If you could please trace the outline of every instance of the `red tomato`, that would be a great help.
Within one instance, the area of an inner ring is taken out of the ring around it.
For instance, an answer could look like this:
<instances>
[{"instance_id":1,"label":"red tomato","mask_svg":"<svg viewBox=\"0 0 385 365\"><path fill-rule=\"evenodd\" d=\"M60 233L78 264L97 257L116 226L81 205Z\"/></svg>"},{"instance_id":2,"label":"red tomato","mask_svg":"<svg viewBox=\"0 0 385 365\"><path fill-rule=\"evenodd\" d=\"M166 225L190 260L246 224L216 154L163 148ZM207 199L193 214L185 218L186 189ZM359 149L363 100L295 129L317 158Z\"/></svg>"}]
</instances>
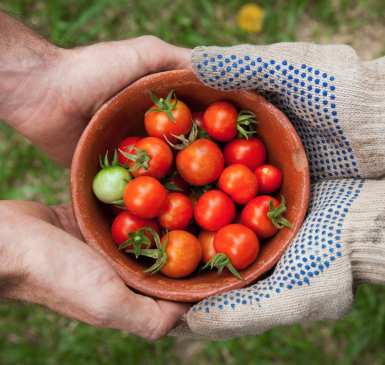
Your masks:
<instances>
[{"instance_id":1,"label":"red tomato","mask_svg":"<svg viewBox=\"0 0 385 365\"><path fill-rule=\"evenodd\" d=\"M204 113L204 112L196 112L192 113L192 119L194 122L199 128L201 131L204 127L203 117Z\"/></svg>"},{"instance_id":2,"label":"red tomato","mask_svg":"<svg viewBox=\"0 0 385 365\"><path fill-rule=\"evenodd\" d=\"M165 208L161 214L156 218L161 226L170 231L173 230L182 230L186 228L190 223L192 219L193 215L193 207L188 197L178 192L174 192L169 194L167 204Z\"/></svg>"},{"instance_id":3,"label":"red tomato","mask_svg":"<svg viewBox=\"0 0 385 365\"><path fill-rule=\"evenodd\" d=\"M229 141L236 137L238 133L237 126L237 118L238 114L237 110L233 105L229 103L224 101L220 101L213 104L209 106L207 110L205 111L203 119L204 123L204 127L206 131L213 139L217 141L224 142Z\"/></svg>"},{"instance_id":4,"label":"red tomato","mask_svg":"<svg viewBox=\"0 0 385 365\"><path fill-rule=\"evenodd\" d=\"M150 155L150 159L148 162L148 168L141 167L131 172L133 177L146 176L152 177L159 180L165 177L171 166L173 158L172 152L169 146L164 141L154 137L149 137L141 139L135 146L139 151L143 149ZM131 169L135 164L135 161L130 160L127 166ZM137 153L134 149L132 152L133 155L137 155Z\"/></svg>"},{"instance_id":5,"label":"red tomato","mask_svg":"<svg viewBox=\"0 0 385 365\"><path fill-rule=\"evenodd\" d=\"M183 194L187 196L190 192L190 184L184 180L183 179L177 171L176 168L171 167L166 176L171 174L175 172L177 172L175 176L171 178L168 182L169 183L181 189L182 189L182 191L178 190L173 190L165 188L168 194L175 192L178 192Z\"/></svg>"},{"instance_id":6,"label":"red tomato","mask_svg":"<svg viewBox=\"0 0 385 365\"><path fill-rule=\"evenodd\" d=\"M125 189L123 199L125 205L130 212L142 218L150 219L155 217L162 213L166 206L168 197L166 190L161 183L152 177L144 176L131 180Z\"/></svg>"},{"instance_id":7,"label":"red tomato","mask_svg":"<svg viewBox=\"0 0 385 365\"><path fill-rule=\"evenodd\" d=\"M159 225L155 219L147 219L141 218L135 215L128 211L122 211L115 219L112 225L112 236L115 243L119 246L131 237L125 235L130 232L135 232L142 228L149 226L155 231L159 234ZM155 241L150 231L148 231L144 234L151 240L151 247L148 248L155 248ZM124 249L125 250L133 249L133 245L131 245ZM142 244L141 247L143 249L147 248L146 244Z\"/></svg>"},{"instance_id":8,"label":"red tomato","mask_svg":"<svg viewBox=\"0 0 385 365\"><path fill-rule=\"evenodd\" d=\"M264 164L266 160L266 150L262 142L258 139L254 137L250 137L249 139L235 139L227 143L223 151L224 160L225 166L229 166L235 164L241 164L247 166L250 170L255 171L255 169Z\"/></svg>"},{"instance_id":9,"label":"red tomato","mask_svg":"<svg viewBox=\"0 0 385 365\"><path fill-rule=\"evenodd\" d=\"M213 244L215 235L216 235L217 231L211 231L203 230L198 234L198 239L202 247L202 260L206 265L217 253L214 248Z\"/></svg>"},{"instance_id":10,"label":"red tomato","mask_svg":"<svg viewBox=\"0 0 385 365\"><path fill-rule=\"evenodd\" d=\"M239 164L235 164L228 167L224 169L219 179L218 185L220 190L229 195L233 200L235 202L239 204L246 204L257 195L258 189L258 181L256 177L252 171L248 167Z\"/></svg>"},{"instance_id":11,"label":"red tomato","mask_svg":"<svg viewBox=\"0 0 385 365\"><path fill-rule=\"evenodd\" d=\"M152 137L156 137L165 141L163 133L172 144L179 140L170 134L171 133L178 136L182 134L185 136L190 132L192 124L191 116L191 112L187 105L178 99L176 107L170 111L176 122L176 123L169 118L165 112L161 111L148 113L145 117L144 123L147 133ZM157 109L159 106L154 105L148 110ZM170 104L174 103L176 99L171 99Z\"/></svg>"},{"instance_id":12,"label":"red tomato","mask_svg":"<svg viewBox=\"0 0 385 365\"><path fill-rule=\"evenodd\" d=\"M236 210L235 205L231 198L221 191L215 190L211 190L202 195L202 196L198 201L195 207L194 216L199 226L206 230L212 231L216 231L224 226L233 222L236 214Z\"/></svg>"},{"instance_id":13,"label":"red tomato","mask_svg":"<svg viewBox=\"0 0 385 365\"><path fill-rule=\"evenodd\" d=\"M133 148L128 146L135 146L135 144L141 140L141 137L131 137L124 139L118 146L117 152L118 156L118 160L119 164L124 165L128 160L128 158L124 156L123 155L120 151L121 150L124 152L128 153L132 153Z\"/></svg>"},{"instance_id":14,"label":"red tomato","mask_svg":"<svg viewBox=\"0 0 385 365\"><path fill-rule=\"evenodd\" d=\"M194 142L188 147L178 153L176 161L177 170L184 180L192 185L201 186L208 184L218 179L223 170L224 164L223 156L221 151L217 145L208 139L199 139Z\"/></svg>"},{"instance_id":15,"label":"red tomato","mask_svg":"<svg viewBox=\"0 0 385 365\"><path fill-rule=\"evenodd\" d=\"M275 191L281 186L282 180L282 175L280 171L275 167L271 165L262 165L255 170L254 173L257 178L259 186L259 192L263 194L270 194Z\"/></svg>"},{"instance_id":16,"label":"red tomato","mask_svg":"<svg viewBox=\"0 0 385 365\"><path fill-rule=\"evenodd\" d=\"M196 269L200 262L202 257L202 249L198 239L191 234L187 232L179 230L169 232L169 240L167 244L165 252L167 256L167 263L160 271L165 275L172 278L182 278L192 273ZM167 240L167 234L161 238L161 245Z\"/></svg>"},{"instance_id":17,"label":"red tomato","mask_svg":"<svg viewBox=\"0 0 385 365\"><path fill-rule=\"evenodd\" d=\"M274 208L276 208L281 204L274 198L269 196L263 195L265 196L259 196L250 201L245 207L242 213L242 221L245 226L249 228L260 238L266 238L270 237L275 234L279 229L275 227L270 218L267 217L267 213L269 212L269 204L272 199L273 201Z\"/></svg>"},{"instance_id":18,"label":"red tomato","mask_svg":"<svg viewBox=\"0 0 385 365\"><path fill-rule=\"evenodd\" d=\"M252 230L243 225L235 224L230 224L220 229L215 236L214 241L214 248L217 253L223 253L227 255L231 263L236 270L242 270L251 264L257 257L259 250L259 240Z\"/></svg>"}]
</instances>

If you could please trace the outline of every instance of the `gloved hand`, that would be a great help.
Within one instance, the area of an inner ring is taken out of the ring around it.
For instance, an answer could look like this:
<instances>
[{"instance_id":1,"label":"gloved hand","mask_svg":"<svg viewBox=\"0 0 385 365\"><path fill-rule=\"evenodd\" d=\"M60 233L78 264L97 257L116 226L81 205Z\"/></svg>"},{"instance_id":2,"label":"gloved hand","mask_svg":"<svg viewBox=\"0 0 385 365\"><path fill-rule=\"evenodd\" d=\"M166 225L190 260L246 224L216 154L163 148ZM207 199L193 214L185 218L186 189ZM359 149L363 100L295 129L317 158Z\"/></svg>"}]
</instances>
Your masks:
<instances>
[{"instance_id":1,"label":"gloved hand","mask_svg":"<svg viewBox=\"0 0 385 365\"><path fill-rule=\"evenodd\" d=\"M197 76L208 85L221 90L254 89L285 113L297 130L307 154L312 185L307 217L298 234L279 261L272 276L246 288L209 298L197 304L188 312L185 323L172 331L171 335L210 339L228 339L243 335L261 333L275 326L313 320L338 319L347 315L352 309L357 285L367 283L385 284L385 240L383 232L385 225L385 181L369 180L378 178L385 174L385 58L368 62L361 62L352 47L339 45L325 46L303 43L283 43L270 46L258 46L244 45L227 48L211 47L197 47L192 54L192 65Z\"/></svg>"}]
</instances>

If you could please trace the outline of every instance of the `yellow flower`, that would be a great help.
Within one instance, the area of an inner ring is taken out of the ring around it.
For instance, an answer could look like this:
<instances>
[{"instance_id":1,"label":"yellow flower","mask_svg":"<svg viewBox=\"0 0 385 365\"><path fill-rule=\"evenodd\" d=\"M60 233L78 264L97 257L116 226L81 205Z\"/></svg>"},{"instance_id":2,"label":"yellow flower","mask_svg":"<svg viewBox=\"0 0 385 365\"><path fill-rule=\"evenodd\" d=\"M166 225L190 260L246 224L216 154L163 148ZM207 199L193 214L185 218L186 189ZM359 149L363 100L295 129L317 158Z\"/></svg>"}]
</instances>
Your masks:
<instances>
[{"instance_id":1,"label":"yellow flower","mask_svg":"<svg viewBox=\"0 0 385 365\"><path fill-rule=\"evenodd\" d=\"M262 29L262 22L264 14L263 9L259 6L255 4L245 4L241 9L237 18L237 23L240 28L248 32L256 33L260 33Z\"/></svg>"}]
</instances>

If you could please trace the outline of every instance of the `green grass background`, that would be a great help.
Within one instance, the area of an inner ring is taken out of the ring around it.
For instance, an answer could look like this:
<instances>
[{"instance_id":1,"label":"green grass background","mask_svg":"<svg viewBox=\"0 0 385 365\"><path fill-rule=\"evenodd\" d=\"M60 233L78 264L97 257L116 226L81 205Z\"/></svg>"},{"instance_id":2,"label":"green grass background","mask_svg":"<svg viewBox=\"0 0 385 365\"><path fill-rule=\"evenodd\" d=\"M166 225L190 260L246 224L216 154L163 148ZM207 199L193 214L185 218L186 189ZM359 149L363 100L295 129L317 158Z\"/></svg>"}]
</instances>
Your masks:
<instances>
[{"instance_id":1,"label":"green grass background","mask_svg":"<svg viewBox=\"0 0 385 365\"><path fill-rule=\"evenodd\" d=\"M202 341L171 338L150 342L119 330L101 329L81 323L75 323L55 314L32 308L0 306L0 364L192 364L294 364L385 364L385 358L385 290L381 287L369 285L359 288L354 309L345 320L301 324L273 329L259 336L248 336L224 342ZM311 39L319 43L327 43L339 35L344 39L354 39L354 44L369 43L376 38L376 30L384 35L378 24L385 25L385 2L381 0L295 0L255 1L266 10L262 34L249 34L237 28L236 16L241 6L250 1L234 0L221 1L198 0L66 0L5 0L0 3L6 10L25 17L48 36L51 40L64 47L106 40L115 40L151 34L171 43L183 46L213 45L226 46L242 43L265 44L284 41L296 41L304 27ZM8 126L0 121L0 199L22 199L39 201L49 204L57 204L69 201L69 172L56 164ZM378 47L369 54L371 58L382 56L385 50Z\"/></svg>"}]
</instances>

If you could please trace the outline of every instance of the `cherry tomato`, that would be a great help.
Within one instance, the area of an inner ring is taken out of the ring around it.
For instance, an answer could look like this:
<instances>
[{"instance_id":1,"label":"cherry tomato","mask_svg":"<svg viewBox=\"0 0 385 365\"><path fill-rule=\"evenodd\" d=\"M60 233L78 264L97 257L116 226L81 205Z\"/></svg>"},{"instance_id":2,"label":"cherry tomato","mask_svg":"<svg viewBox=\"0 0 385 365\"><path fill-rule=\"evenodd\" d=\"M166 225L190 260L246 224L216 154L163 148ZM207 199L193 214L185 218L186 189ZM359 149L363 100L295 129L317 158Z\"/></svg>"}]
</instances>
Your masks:
<instances>
[{"instance_id":1,"label":"cherry tomato","mask_svg":"<svg viewBox=\"0 0 385 365\"><path fill-rule=\"evenodd\" d=\"M204 113L204 112L196 112L192 113L192 119L193 121L199 128L201 131L204 127L203 117Z\"/></svg>"},{"instance_id":2,"label":"cherry tomato","mask_svg":"<svg viewBox=\"0 0 385 365\"><path fill-rule=\"evenodd\" d=\"M227 143L223 150L224 160L225 166L229 166L235 164L241 164L247 166L250 170L255 171L255 169L264 164L266 160L266 150L262 142L258 139L254 137L250 137L249 139L235 139Z\"/></svg>"},{"instance_id":3,"label":"cherry tomato","mask_svg":"<svg viewBox=\"0 0 385 365\"><path fill-rule=\"evenodd\" d=\"M112 225L112 236L115 243L119 246L131 237L125 235L130 232L135 232L142 228L149 226L155 231L159 234L159 226L156 219L147 219L141 218L128 211L122 211L115 219ZM144 234L151 240L151 247L147 247L147 244L142 244L140 248L155 248L155 241L151 232L148 231ZM125 250L134 249L132 244L126 248L122 249Z\"/></svg>"},{"instance_id":4,"label":"cherry tomato","mask_svg":"<svg viewBox=\"0 0 385 365\"><path fill-rule=\"evenodd\" d=\"M119 164L124 165L128 162L128 158L124 156L123 155L120 151L122 151L126 153L132 153L133 148L128 146L135 146L135 144L141 140L141 137L130 137L125 139L118 145L117 154L118 152L118 158Z\"/></svg>"},{"instance_id":5,"label":"cherry tomato","mask_svg":"<svg viewBox=\"0 0 385 365\"><path fill-rule=\"evenodd\" d=\"M233 222L236 214L236 210L235 205L231 198L221 191L215 190L211 190L202 195L202 196L198 201L195 207L194 216L199 226L206 230L212 231L216 231L224 226Z\"/></svg>"},{"instance_id":6,"label":"cherry tomato","mask_svg":"<svg viewBox=\"0 0 385 365\"><path fill-rule=\"evenodd\" d=\"M217 141L224 142L229 141L236 137L238 133L237 126L237 118L238 114L237 110L233 105L229 103L224 101L220 101L213 104L209 106L207 110L205 111L203 119L204 123L204 127L206 131L213 139Z\"/></svg>"},{"instance_id":7,"label":"cherry tomato","mask_svg":"<svg viewBox=\"0 0 385 365\"><path fill-rule=\"evenodd\" d=\"M178 99L176 107L170 111L176 122L176 123L169 118L165 112L161 111L148 113L145 117L144 121L146 130L149 135L163 140L165 142L164 134L170 142L174 143L178 141L172 134L179 136L181 134L185 136L190 132L192 124L191 116L191 112L187 105ZM157 109L158 105L153 105L149 110ZM175 99L171 99L170 104L172 105L175 101Z\"/></svg>"},{"instance_id":8,"label":"cherry tomato","mask_svg":"<svg viewBox=\"0 0 385 365\"><path fill-rule=\"evenodd\" d=\"M246 204L257 195L258 189L258 181L256 177L252 171L248 167L239 164L235 164L228 167L224 169L219 179L218 185L220 190L227 194L232 198L234 202L241 204Z\"/></svg>"},{"instance_id":9,"label":"cherry tomato","mask_svg":"<svg viewBox=\"0 0 385 365\"><path fill-rule=\"evenodd\" d=\"M149 176L159 180L165 177L171 166L173 157L172 152L169 146L164 141L154 137L149 137L141 139L135 146L138 150L144 149L149 156L150 156L150 160L148 162L148 167L146 170L143 166L131 172L134 177L145 176ZM130 160L128 164L130 170L137 162ZM137 155L136 149L132 151L132 155Z\"/></svg>"},{"instance_id":10,"label":"cherry tomato","mask_svg":"<svg viewBox=\"0 0 385 365\"><path fill-rule=\"evenodd\" d=\"M263 194L270 194L275 191L281 186L282 180L282 175L280 171L275 167L271 165L262 165L255 170L254 173L257 178L259 187L259 192Z\"/></svg>"},{"instance_id":11,"label":"cherry tomato","mask_svg":"<svg viewBox=\"0 0 385 365\"><path fill-rule=\"evenodd\" d=\"M169 189L166 186L166 190L168 194L175 192L181 193L187 196L190 192L190 184L183 179L177 171L176 168L171 167L166 176L166 180L167 176L176 172L176 176L175 174L171 179L167 181L170 184L182 189L182 191Z\"/></svg>"},{"instance_id":12,"label":"cherry tomato","mask_svg":"<svg viewBox=\"0 0 385 365\"><path fill-rule=\"evenodd\" d=\"M202 247L202 260L206 265L217 253L214 248L213 244L215 235L216 235L217 231L211 231L203 230L198 234L198 239Z\"/></svg>"},{"instance_id":13,"label":"cherry tomato","mask_svg":"<svg viewBox=\"0 0 385 365\"><path fill-rule=\"evenodd\" d=\"M227 255L231 263L236 270L242 270L251 264L257 257L259 250L259 240L252 230L243 225L235 224L230 224L220 229L214 237L214 248L217 253L223 253Z\"/></svg>"},{"instance_id":14,"label":"cherry tomato","mask_svg":"<svg viewBox=\"0 0 385 365\"><path fill-rule=\"evenodd\" d=\"M212 182L219 178L224 166L223 156L221 151L217 145L211 141L206 139L199 139L194 142L188 147L178 153L176 161L177 170L184 180L193 185L200 186L211 183Z\"/></svg>"},{"instance_id":15,"label":"cherry tomato","mask_svg":"<svg viewBox=\"0 0 385 365\"><path fill-rule=\"evenodd\" d=\"M165 252L167 256L167 263L160 271L165 275L172 278L182 278L192 273L196 269L200 262L202 257L202 248L197 238L190 233L180 230L177 230L169 232L169 240L167 244ZM167 234L161 238L161 245L167 240Z\"/></svg>"},{"instance_id":16,"label":"cherry tomato","mask_svg":"<svg viewBox=\"0 0 385 365\"><path fill-rule=\"evenodd\" d=\"M108 159L108 152L107 152L104 160L104 164L101 162L102 169L96 175L93 180L92 185L93 191L96 197L101 201L107 204L112 204L113 202L121 200L128 182L132 180L131 174L124 168L118 165L118 156L116 151L111 165L109 164Z\"/></svg>"},{"instance_id":17,"label":"cherry tomato","mask_svg":"<svg viewBox=\"0 0 385 365\"><path fill-rule=\"evenodd\" d=\"M167 204L165 208L161 214L156 218L161 226L170 231L173 230L182 230L186 228L190 223L192 219L193 215L193 207L190 201L187 196L177 192L169 193Z\"/></svg>"},{"instance_id":18,"label":"cherry tomato","mask_svg":"<svg viewBox=\"0 0 385 365\"><path fill-rule=\"evenodd\" d=\"M168 197L166 190L161 183L152 177L143 176L132 180L127 186L124 192L123 200L125 205L130 212L142 218L150 219L155 217L162 213L166 206Z\"/></svg>"},{"instance_id":19,"label":"cherry tomato","mask_svg":"<svg viewBox=\"0 0 385 365\"><path fill-rule=\"evenodd\" d=\"M245 207L242 213L242 221L245 226L249 228L260 238L266 238L270 237L275 234L279 230L274 225L271 220L267 215L269 211L269 204L272 199L273 201L274 208L276 208L281 204L274 198L269 196L263 195L264 196L259 196L251 200Z\"/></svg>"}]
</instances>

